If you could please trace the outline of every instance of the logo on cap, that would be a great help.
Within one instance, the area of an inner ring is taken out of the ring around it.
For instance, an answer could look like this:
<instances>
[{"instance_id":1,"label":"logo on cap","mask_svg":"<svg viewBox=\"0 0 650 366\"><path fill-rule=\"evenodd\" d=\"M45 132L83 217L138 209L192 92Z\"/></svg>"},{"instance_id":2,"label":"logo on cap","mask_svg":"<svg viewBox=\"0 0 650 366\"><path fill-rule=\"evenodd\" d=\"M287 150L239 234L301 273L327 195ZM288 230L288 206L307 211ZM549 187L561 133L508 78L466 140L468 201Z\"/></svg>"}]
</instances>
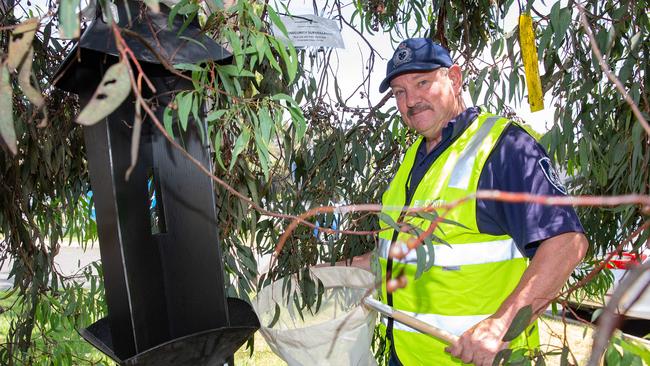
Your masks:
<instances>
[{"instance_id":1,"label":"logo on cap","mask_svg":"<svg viewBox=\"0 0 650 366\"><path fill-rule=\"evenodd\" d=\"M393 59L394 66L396 67L403 64L411 61L412 59L412 51L405 43L401 43L395 53Z\"/></svg>"}]
</instances>

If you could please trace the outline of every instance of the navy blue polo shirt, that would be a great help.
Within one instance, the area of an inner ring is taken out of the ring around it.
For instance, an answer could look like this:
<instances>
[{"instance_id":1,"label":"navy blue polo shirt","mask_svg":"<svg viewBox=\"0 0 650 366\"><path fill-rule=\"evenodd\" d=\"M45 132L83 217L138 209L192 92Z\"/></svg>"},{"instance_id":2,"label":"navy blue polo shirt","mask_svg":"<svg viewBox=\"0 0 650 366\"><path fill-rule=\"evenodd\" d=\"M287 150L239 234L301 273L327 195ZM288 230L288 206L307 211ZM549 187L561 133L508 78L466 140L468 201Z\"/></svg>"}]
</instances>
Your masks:
<instances>
[{"instance_id":1,"label":"navy blue polo shirt","mask_svg":"<svg viewBox=\"0 0 650 366\"><path fill-rule=\"evenodd\" d=\"M505 130L489 156L479 178L478 190L494 190L542 195L566 195L566 191L553 167L550 159L541 145L521 127L511 124ZM523 255L532 257L543 240L568 232L585 232L574 209L568 206L552 206L533 203L511 203L492 200L477 200L477 223L480 233L495 235L508 235L513 238ZM480 111L479 107L470 107L450 121L442 131L441 141L427 155L425 143L421 143L418 149L413 167L410 173L410 185L407 194L407 203L431 165L463 132L471 123L475 122Z\"/></svg>"}]
</instances>

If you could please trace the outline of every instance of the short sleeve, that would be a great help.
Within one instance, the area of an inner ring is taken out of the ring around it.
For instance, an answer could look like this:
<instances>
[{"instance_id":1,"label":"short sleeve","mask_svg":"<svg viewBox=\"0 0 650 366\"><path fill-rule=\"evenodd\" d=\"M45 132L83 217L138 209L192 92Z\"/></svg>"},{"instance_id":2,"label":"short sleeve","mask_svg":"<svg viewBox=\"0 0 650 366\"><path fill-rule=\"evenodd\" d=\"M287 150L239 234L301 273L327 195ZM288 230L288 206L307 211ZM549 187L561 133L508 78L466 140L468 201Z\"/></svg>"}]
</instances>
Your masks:
<instances>
[{"instance_id":1,"label":"short sleeve","mask_svg":"<svg viewBox=\"0 0 650 366\"><path fill-rule=\"evenodd\" d=\"M490 155L481 173L478 185L478 190L494 190L556 196L566 194L566 190L552 162L541 145L518 125L509 125ZM543 240L568 232L585 232L574 209L569 206L554 206L531 203L510 203L492 200L477 200L477 224L480 232L493 235L508 235L512 237L522 253L527 257L532 257Z\"/></svg>"}]
</instances>

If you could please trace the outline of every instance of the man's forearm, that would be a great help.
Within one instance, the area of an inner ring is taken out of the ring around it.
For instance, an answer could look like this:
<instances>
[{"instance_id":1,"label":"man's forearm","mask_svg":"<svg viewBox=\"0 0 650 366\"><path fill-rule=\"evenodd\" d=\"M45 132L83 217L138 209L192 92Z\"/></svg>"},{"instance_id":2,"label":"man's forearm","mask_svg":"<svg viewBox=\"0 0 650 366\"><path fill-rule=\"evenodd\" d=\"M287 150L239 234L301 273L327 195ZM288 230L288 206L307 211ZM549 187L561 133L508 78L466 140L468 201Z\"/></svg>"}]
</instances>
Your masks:
<instances>
[{"instance_id":1,"label":"man's forearm","mask_svg":"<svg viewBox=\"0 0 650 366\"><path fill-rule=\"evenodd\" d=\"M565 233L544 241L540 246L517 286L502 304L496 313L480 322L468 330L460 337L458 342L447 348L449 353L467 363L473 363L479 366L490 366L497 352L507 346L502 340L518 311L526 305L531 305L536 316L545 309L544 305L558 293L574 269L585 255L588 245L587 241L584 235L580 233Z\"/></svg>"},{"instance_id":2,"label":"man's forearm","mask_svg":"<svg viewBox=\"0 0 650 366\"><path fill-rule=\"evenodd\" d=\"M518 285L508 298L504 301L493 317L504 319L509 325L520 308L531 304L536 316L545 310L545 304L558 294L572 272L586 254L588 243L586 237L581 233L572 232L559 235L544 241L540 246L527 269L524 273Z\"/></svg>"}]
</instances>

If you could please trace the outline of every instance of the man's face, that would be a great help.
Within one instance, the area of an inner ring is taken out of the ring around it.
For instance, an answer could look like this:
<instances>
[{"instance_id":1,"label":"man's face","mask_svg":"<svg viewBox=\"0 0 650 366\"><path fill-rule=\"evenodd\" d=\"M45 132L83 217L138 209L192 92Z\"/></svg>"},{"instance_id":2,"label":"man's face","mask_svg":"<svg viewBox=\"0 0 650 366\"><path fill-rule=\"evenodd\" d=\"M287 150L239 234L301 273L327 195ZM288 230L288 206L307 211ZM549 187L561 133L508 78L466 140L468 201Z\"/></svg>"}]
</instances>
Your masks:
<instances>
[{"instance_id":1,"label":"man's face","mask_svg":"<svg viewBox=\"0 0 650 366\"><path fill-rule=\"evenodd\" d=\"M461 90L462 80L459 67L455 65L448 69L441 68L431 71L405 73L392 79L390 85L396 100L398 108L406 125L414 129L428 140L436 139L447 122L461 112L459 104L459 95Z\"/></svg>"}]
</instances>

